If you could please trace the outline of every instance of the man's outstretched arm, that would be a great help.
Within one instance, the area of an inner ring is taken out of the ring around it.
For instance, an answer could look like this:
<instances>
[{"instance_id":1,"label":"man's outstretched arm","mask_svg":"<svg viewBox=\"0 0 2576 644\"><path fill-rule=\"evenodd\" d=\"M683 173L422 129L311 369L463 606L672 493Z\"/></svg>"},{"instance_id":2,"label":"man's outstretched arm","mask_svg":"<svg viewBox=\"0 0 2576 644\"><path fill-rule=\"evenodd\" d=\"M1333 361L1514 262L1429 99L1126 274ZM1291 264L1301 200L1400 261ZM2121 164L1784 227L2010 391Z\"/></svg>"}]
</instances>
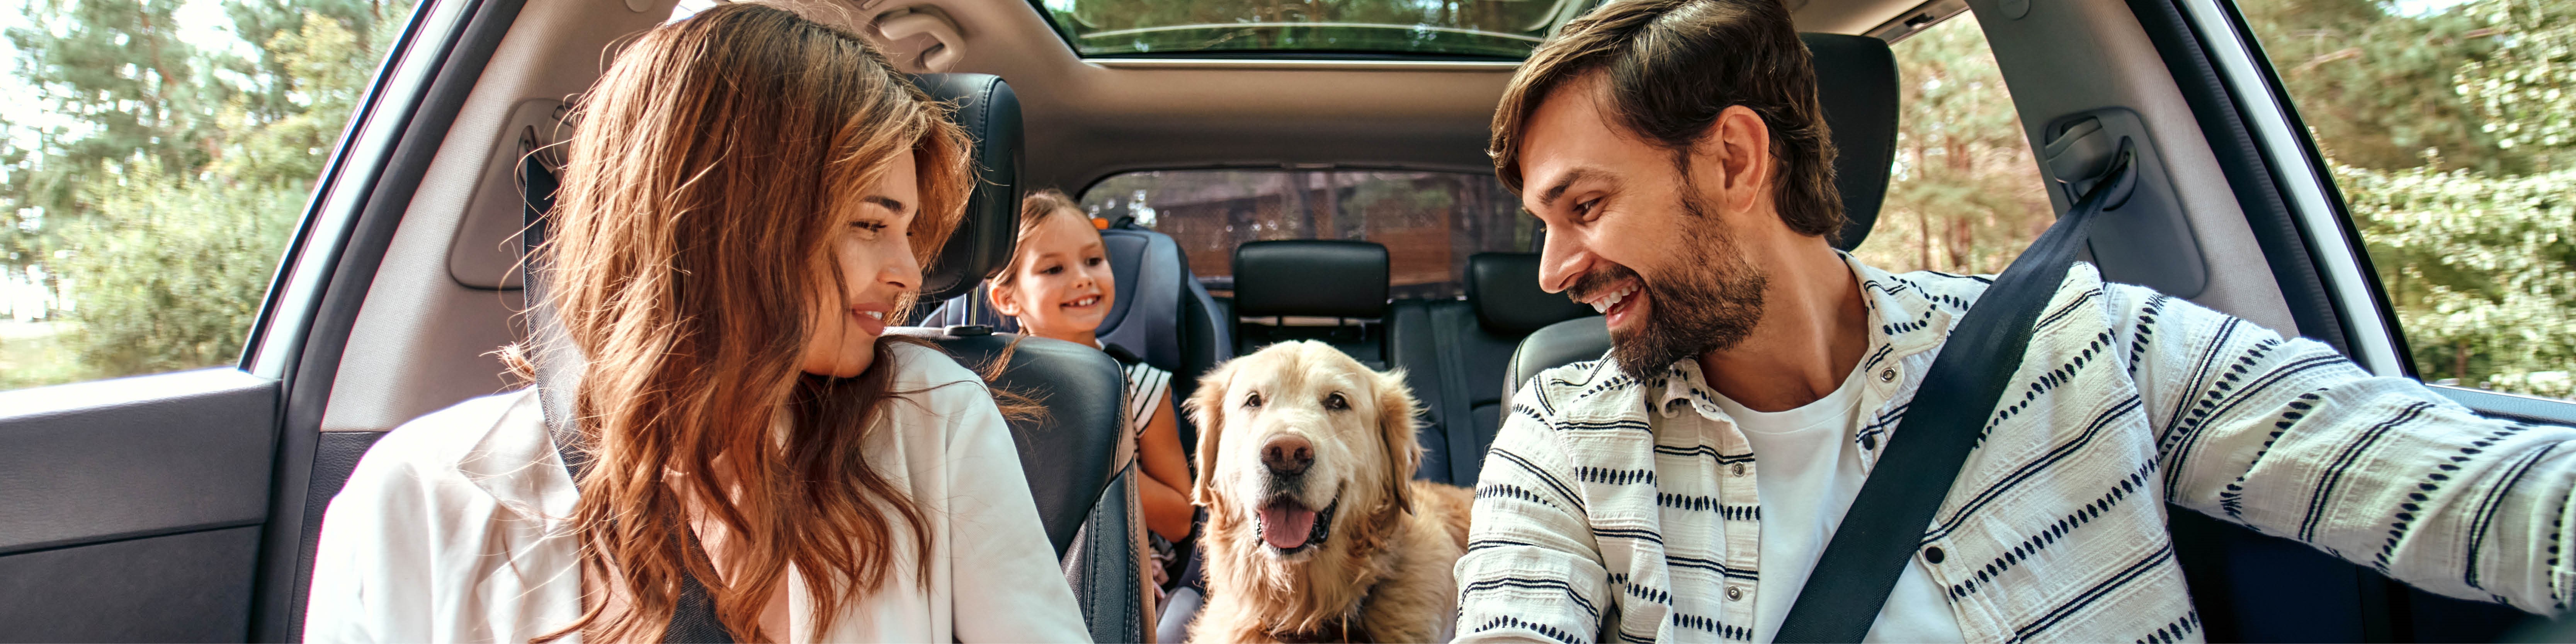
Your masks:
<instances>
[{"instance_id":1,"label":"man's outstretched arm","mask_svg":"<svg viewBox=\"0 0 2576 644\"><path fill-rule=\"evenodd\" d=\"M2299 540L2433 593L2509 605L2546 616L2565 612L2576 578L2560 550L2576 544L2569 500L2576 491L2576 429L2486 419L2409 379L2374 377L2320 342L2289 338L2200 306L2133 287L2110 285L2114 312L2126 311L2119 333L2158 434L2165 496L2175 503L2270 534Z\"/></svg>"},{"instance_id":2,"label":"man's outstretched arm","mask_svg":"<svg viewBox=\"0 0 2576 644\"><path fill-rule=\"evenodd\" d=\"M1460 592L1456 642L1593 642L1601 616L1595 608L1608 606L1607 577L1583 510L1582 489L1537 400L1540 388L1534 385L1518 392L1482 467L1477 487L1468 550L1454 567Z\"/></svg>"}]
</instances>

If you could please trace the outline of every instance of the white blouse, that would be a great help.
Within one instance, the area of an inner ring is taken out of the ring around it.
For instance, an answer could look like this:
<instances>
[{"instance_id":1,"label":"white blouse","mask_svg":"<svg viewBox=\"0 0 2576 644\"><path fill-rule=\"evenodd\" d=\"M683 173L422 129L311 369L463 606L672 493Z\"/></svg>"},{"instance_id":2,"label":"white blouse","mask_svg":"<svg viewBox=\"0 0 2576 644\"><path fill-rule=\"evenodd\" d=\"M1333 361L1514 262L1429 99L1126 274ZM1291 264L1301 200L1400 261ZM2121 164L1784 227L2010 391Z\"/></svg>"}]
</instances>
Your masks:
<instances>
[{"instance_id":1,"label":"white blouse","mask_svg":"<svg viewBox=\"0 0 2576 644\"><path fill-rule=\"evenodd\" d=\"M471 400L402 425L373 446L328 510L317 549L304 637L314 642L523 642L569 625L582 611L576 548L568 523L578 495L547 434L535 393L524 390ZM927 584L913 565L895 565L881 588L848 604L827 634L813 632L810 597L798 576L790 574L791 639L800 642L1087 642L1088 632L1043 531L1008 430L980 378L932 348L895 344L896 391L920 391L884 407L890 427L867 438L868 461L933 524ZM913 561L911 540L895 540L896 561Z\"/></svg>"}]
</instances>

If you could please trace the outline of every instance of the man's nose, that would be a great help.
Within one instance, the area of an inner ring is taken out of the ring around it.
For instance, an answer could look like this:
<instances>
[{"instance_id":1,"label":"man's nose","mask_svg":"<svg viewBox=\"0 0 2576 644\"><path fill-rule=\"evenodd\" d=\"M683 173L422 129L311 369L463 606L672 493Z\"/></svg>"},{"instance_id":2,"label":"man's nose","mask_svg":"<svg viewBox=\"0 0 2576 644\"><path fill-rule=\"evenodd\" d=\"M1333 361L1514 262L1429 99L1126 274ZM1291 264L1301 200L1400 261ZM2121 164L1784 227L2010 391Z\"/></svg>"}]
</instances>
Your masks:
<instances>
[{"instance_id":1,"label":"man's nose","mask_svg":"<svg viewBox=\"0 0 2576 644\"><path fill-rule=\"evenodd\" d=\"M1572 234L1551 234L1544 235L1543 240L1539 278L1541 288L1548 293L1561 293L1571 286L1573 280L1587 271L1593 256Z\"/></svg>"},{"instance_id":2,"label":"man's nose","mask_svg":"<svg viewBox=\"0 0 2576 644\"><path fill-rule=\"evenodd\" d=\"M1302 474L1313 464L1314 456L1311 442L1302 437L1294 435L1279 435L1265 442L1261 450L1261 461L1270 470L1277 475L1290 476Z\"/></svg>"}]
</instances>

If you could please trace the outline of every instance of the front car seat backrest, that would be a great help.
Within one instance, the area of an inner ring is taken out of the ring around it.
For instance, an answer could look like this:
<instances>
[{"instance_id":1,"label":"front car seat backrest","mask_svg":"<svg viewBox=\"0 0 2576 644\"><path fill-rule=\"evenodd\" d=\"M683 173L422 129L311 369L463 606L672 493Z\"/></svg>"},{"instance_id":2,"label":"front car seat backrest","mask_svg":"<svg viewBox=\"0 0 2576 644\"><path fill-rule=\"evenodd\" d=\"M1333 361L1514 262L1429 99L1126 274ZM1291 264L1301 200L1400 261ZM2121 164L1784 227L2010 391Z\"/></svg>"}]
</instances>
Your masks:
<instances>
[{"instance_id":1,"label":"front car seat backrest","mask_svg":"<svg viewBox=\"0 0 2576 644\"><path fill-rule=\"evenodd\" d=\"M930 340L971 369L982 371L1009 348L1009 361L990 382L994 387L1030 397L1044 407L1043 417L1010 421L1023 470L1049 539L1059 557L1065 553L1111 478L1122 421L1120 401L1126 385L1117 361L1097 349L1062 341L1005 334L950 336L941 329L922 327L896 327L888 331Z\"/></svg>"},{"instance_id":2,"label":"front car seat backrest","mask_svg":"<svg viewBox=\"0 0 2576 644\"><path fill-rule=\"evenodd\" d=\"M919 74L913 80L931 99L952 105L951 120L964 128L971 140L976 183L968 201L967 212L935 261L924 267L924 279L916 302L937 302L967 291L1005 264L1014 246L1021 192L1018 180L1022 163L1023 129L1019 102L1008 84L992 74Z\"/></svg>"}]
</instances>

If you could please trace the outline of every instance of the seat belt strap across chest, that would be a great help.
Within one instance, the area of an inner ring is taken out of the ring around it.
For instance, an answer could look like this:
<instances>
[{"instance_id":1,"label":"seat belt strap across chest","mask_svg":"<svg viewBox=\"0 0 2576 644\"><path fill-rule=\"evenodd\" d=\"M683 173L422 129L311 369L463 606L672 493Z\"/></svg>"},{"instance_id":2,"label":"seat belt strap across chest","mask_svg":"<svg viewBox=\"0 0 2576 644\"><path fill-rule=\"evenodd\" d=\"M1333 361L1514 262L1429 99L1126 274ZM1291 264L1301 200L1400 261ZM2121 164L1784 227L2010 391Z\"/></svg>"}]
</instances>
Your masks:
<instances>
[{"instance_id":1,"label":"seat belt strap across chest","mask_svg":"<svg viewBox=\"0 0 2576 644\"><path fill-rule=\"evenodd\" d=\"M522 158L521 171L525 224L522 233L522 278L524 299L527 303L536 390L544 426L571 481L577 486L592 463L577 425L570 420L577 414L574 398L586 359L572 343L552 306L545 301L537 250L547 236L546 215L554 205L558 179L552 170L535 158ZM683 574L674 613L662 639L664 643L730 644L734 641L716 614L712 599L703 584L692 575ZM703 556L693 532L682 530L693 556Z\"/></svg>"},{"instance_id":2,"label":"seat belt strap across chest","mask_svg":"<svg viewBox=\"0 0 2576 644\"><path fill-rule=\"evenodd\" d=\"M2100 214L2125 204L2137 181L2132 142L2124 138L2101 179L1994 281L1957 323L1928 371L1909 408L1820 557L1773 640L1777 642L1860 642L1872 627L1894 585L1918 547L2003 394L2013 381L2039 318L2088 239L2089 224Z\"/></svg>"}]
</instances>

